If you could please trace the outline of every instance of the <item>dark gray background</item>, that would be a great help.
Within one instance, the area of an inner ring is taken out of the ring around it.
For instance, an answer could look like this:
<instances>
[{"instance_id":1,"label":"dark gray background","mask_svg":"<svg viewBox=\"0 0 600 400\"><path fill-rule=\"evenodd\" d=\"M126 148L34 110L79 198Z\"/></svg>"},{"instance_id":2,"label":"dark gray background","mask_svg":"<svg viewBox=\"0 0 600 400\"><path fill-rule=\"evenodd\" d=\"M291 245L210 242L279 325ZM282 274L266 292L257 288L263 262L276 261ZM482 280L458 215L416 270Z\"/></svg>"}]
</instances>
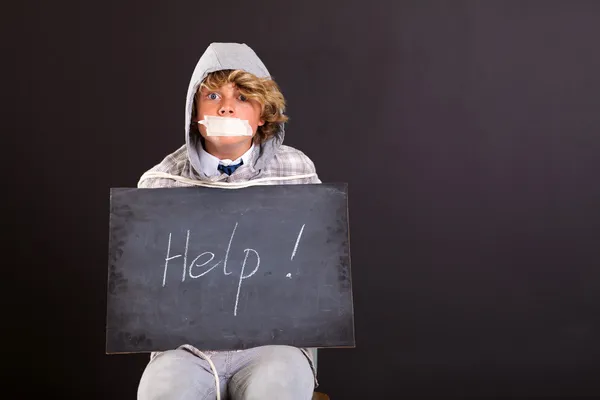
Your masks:
<instances>
[{"instance_id":1,"label":"dark gray background","mask_svg":"<svg viewBox=\"0 0 600 400\"><path fill-rule=\"evenodd\" d=\"M147 356L105 356L104 346L109 186L134 186L142 173L183 143L185 93L195 62L211 41L246 41L261 56L287 95L290 121L286 143L305 151L314 161L324 182L349 182L351 237L357 348L324 350L319 360L320 387L334 399L429 396L440 398L457 396L600 395L600 232L599 137L600 1L269 1L197 2L122 1L20 2L1 11L3 171L8 183L3 229L8 238L3 280L5 349L4 378L24 375L28 381L19 391L39 390L65 398L133 399Z\"/></svg>"}]
</instances>

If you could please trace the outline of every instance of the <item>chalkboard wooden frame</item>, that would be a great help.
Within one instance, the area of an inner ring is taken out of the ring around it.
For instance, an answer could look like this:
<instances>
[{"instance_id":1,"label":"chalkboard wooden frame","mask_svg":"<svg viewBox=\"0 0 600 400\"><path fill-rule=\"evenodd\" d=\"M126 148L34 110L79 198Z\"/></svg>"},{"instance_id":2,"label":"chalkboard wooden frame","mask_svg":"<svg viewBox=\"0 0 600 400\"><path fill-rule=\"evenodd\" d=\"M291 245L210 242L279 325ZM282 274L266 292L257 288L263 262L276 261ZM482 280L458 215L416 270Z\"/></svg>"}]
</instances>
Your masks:
<instances>
[{"instance_id":1,"label":"chalkboard wooden frame","mask_svg":"<svg viewBox=\"0 0 600 400\"><path fill-rule=\"evenodd\" d=\"M235 189L195 187L143 189L137 188L110 188L109 254L106 325L106 354L164 351L187 343L204 350L235 350L270 344L278 344L318 348L355 346L350 251L347 183L307 185L269 185Z\"/></svg>"}]
</instances>

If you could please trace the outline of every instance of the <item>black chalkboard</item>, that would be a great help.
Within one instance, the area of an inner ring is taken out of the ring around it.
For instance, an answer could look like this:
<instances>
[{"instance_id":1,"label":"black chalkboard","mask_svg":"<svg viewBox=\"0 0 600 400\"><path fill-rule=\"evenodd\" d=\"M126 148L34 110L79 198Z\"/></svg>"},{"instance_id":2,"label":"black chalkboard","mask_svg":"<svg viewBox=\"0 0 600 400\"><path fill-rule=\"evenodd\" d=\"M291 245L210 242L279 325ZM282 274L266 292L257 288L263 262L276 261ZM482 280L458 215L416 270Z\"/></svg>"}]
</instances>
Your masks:
<instances>
[{"instance_id":1,"label":"black chalkboard","mask_svg":"<svg viewBox=\"0 0 600 400\"><path fill-rule=\"evenodd\" d=\"M106 353L164 351L185 344L191 344L202 350L224 350L241 349L270 344L282 344L300 347L353 347L355 343L350 262L347 184L315 184L311 185L274 185L232 189L194 187L145 189L131 188L112 188L110 195L110 221L106 341Z\"/></svg>"}]
</instances>

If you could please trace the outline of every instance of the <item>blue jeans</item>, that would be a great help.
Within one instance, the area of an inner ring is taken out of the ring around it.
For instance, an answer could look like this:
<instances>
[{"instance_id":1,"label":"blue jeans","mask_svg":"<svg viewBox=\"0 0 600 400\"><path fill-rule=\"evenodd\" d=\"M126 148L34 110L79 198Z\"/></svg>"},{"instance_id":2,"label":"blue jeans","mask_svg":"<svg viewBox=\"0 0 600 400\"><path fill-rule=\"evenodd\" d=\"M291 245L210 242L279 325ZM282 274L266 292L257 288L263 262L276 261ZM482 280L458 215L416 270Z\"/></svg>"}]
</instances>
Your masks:
<instances>
[{"instance_id":1,"label":"blue jeans","mask_svg":"<svg viewBox=\"0 0 600 400\"><path fill-rule=\"evenodd\" d=\"M298 348L287 346L264 346L236 352L221 352L211 356L220 380L221 399L244 400L267 399L290 400L311 400L314 389L314 375L307 358ZM216 399L216 389L215 378L208 362L184 349L177 349L160 353L150 361L141 377L138 389L138 400L199 400Z\"/></svg>"}]
</instances>

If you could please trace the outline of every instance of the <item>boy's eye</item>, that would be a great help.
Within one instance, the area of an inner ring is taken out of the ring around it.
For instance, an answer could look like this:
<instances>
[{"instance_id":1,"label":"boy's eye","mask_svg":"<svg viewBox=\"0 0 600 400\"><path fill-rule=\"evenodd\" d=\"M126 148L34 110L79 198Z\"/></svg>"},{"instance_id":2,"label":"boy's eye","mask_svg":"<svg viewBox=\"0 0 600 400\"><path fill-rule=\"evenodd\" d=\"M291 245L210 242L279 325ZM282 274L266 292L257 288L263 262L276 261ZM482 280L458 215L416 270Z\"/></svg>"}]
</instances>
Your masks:
<instances>
[{"instance_id":1,"label":"boy's eye","mask_svg":"<svg viewBox=\"0 0 600 400\"><path fill-rule=\"evenodd\" d=\"M241 95L240 94L239 99L244 102L247 101L247 97L243 95Z\"/></svg>"},{"instance_id":2,"label":"boy's eye","mask_svg":"<svg viewBox=\"0 0 600 400\"><path fill-rule=\"evenodd\" d=\"M209 99L212 100L216 100L218 97L219 96L215 93L210 93L208 96Z\"/></svg>"}]
</instances>

